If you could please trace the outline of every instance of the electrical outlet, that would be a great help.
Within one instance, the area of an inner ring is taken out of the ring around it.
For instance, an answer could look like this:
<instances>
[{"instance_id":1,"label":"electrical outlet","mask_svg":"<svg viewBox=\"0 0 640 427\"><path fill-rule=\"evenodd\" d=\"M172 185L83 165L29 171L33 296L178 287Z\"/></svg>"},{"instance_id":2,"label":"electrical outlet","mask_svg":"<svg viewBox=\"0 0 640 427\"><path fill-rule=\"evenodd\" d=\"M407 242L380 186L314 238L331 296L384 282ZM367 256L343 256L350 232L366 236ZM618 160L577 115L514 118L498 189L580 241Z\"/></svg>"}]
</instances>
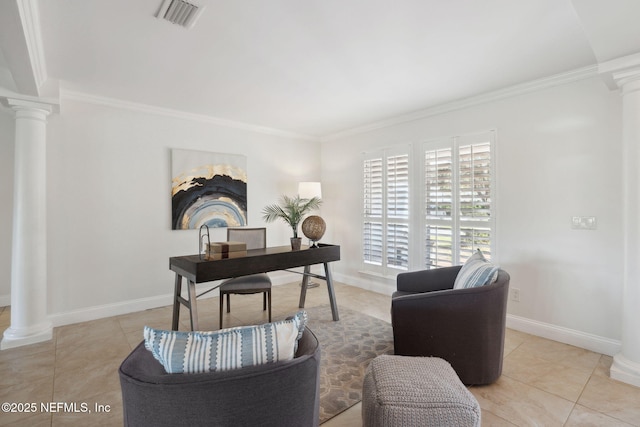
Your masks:
<instances>
[{"instance_id":1,"label":"electrical outlet","mask_svg":"<svg viewBox=\"0 0 640 427\"><path fill-rule=\"evenodd\" d=\"M512 288L511 291L511 297L512 301L519 302L520 300L520 289L516 288Z\"/></svg>"}]
</instances>

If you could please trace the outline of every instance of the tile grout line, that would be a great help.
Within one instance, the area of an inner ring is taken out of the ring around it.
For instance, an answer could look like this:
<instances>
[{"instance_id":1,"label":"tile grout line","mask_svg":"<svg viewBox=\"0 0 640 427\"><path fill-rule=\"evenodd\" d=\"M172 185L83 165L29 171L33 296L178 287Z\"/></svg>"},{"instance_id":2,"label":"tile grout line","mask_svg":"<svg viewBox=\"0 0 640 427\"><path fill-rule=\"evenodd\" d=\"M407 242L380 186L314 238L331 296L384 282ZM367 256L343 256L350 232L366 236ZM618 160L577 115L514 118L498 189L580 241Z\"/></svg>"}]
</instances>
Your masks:
<instances>
[{"instance_id":1,"label":"tile grout line","mask_svg":"<svg viewBox=\"0 0 640 427\"><path fill-rule=\"evenodd\" d=\"M53 331L54 349L54 365L52 382L51 389L51 401L54 401L55 390L56 378L56 374L58 370L58 344L59 344L58 340L60 329L59 327L54 327ZM53 426L53 413L50 413L50 426Z\"/></svg>"},{"instance_id":2,"label":"tile grout line","mask_svg":"<svg viewBox=\"0 0 640 427\"><path fill-rule=\"evenodd\" d=\"M506 374L501 374L520 384L529 387L541 392L552 396L556 398L562 399L572 404L571 410L568 412L567 416L562 425L564 426L569 421L577 403L577 398L576 402L572 402L572 401L556 394L543 389L533 384L527 383ZM503 364L507 358L523 345L527 341L526 339L516 346L503 360Z\"/></svg>"},{"instance_id":3,"label":"tile grout line","mask_svg":"<svg viewBox=\"0 0 640 427\"><path fill-rule=\"evenodd\" d=\"M591 374L588 379L583 388L580 395L576 401L576 407L578 404L578 402L584 393L589 383L595 374L602 359L605 355L600 354L600 358L594 367ZM626 424L633 425L612 415L590 407L584 404L579 405L606 417L611 418ZM611 379L609 373L609 379Z\"/></svg>"}]
</instances>

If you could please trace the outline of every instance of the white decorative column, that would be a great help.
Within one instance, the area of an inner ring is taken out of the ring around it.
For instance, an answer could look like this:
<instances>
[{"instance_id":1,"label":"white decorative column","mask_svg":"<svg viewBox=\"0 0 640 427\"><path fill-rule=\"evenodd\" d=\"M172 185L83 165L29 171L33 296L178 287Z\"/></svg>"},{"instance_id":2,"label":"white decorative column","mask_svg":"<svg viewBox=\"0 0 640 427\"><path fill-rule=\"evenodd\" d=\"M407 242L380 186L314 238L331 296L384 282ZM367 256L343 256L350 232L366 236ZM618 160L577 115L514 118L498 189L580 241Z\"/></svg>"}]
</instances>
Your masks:
<instances>
[{"instance_id":1,"label":"white decorative column","mask_svg":"<svg viewBox=\"0 0 640 427\"><path fill-rule=\"evenodd\" d=\"M5 349L48 340L52 338L52 326L47 317L47 281L46 178L46 118L52 111L52 105L22 99L4 98L3 102L15 111L15 167L14 176L11 293L11 326L4 332L0 348Z\"/></svg>"},{"instance_id":2,"label":"white decorative column","mask_svg":"<svg viewBox=\"0 0 640 427\"><path fill-rule=\"evenodd\" d=\"M622 310L622 343L621 352L614 357L610 375L614 379L640 387L640 55L634 55L607 62L599 67L606 73L605 78L621 90L623 113L622 125L623 129L623 198L624 260Z\"/></svg>"}]
</instances>

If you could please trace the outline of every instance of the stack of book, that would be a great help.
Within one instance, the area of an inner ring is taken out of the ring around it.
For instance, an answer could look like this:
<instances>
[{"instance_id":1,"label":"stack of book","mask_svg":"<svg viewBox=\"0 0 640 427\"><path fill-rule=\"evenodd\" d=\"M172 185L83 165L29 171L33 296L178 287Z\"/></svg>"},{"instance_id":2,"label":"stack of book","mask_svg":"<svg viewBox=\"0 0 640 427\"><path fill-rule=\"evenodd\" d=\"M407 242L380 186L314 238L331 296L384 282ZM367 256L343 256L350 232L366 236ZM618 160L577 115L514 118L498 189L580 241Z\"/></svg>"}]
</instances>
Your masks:
<instances>
[{"instance_id":1,"label":"stack of book","mask_svg":"<svg viewBox=\"0 0 640 427\"><path fill-rule=\"evenodd\" d=\"M246 243L242 242L227 241L225 242L213 242L208 245L208 259L214 260L218 260L222 259L242 257L247 255Z\"/></svg>"}]
</instances>

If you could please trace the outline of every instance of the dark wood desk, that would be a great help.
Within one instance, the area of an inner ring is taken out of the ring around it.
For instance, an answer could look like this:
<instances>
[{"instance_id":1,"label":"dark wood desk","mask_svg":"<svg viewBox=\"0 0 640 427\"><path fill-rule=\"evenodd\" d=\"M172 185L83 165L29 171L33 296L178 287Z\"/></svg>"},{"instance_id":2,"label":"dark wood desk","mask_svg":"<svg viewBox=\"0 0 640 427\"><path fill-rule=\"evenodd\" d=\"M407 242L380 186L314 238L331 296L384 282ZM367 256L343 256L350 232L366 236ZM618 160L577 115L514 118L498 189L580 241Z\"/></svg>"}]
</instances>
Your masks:
<instances>
[{"instance_id":1,"label":"dark wood desk","mask_svg":"<svg viewBox=\"0 0 640 427\"><path fill-rule=\"evenodd\" d=\"M304 309L308 281L310 276L326 280L331 308L334 322L340 319L338 311L329 263L340 260L340 247L336 245L320 244L318 248L304 247L300 250L294 251L288 246L249 250L246 256L217 260L209 260L203 259L198 255L170 257L170 269L176 273L173 309L172 329L177 331L181 304L189 309L192 330L198 330L198 322L195 284L223 279L298 267L304 267L299 306ZM325 276L310 274L310 265L323 264ZM182 278L188 279L188 300L182 297Z\"/></svg>"}]
</instances>

